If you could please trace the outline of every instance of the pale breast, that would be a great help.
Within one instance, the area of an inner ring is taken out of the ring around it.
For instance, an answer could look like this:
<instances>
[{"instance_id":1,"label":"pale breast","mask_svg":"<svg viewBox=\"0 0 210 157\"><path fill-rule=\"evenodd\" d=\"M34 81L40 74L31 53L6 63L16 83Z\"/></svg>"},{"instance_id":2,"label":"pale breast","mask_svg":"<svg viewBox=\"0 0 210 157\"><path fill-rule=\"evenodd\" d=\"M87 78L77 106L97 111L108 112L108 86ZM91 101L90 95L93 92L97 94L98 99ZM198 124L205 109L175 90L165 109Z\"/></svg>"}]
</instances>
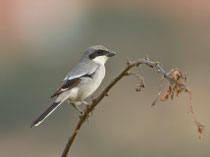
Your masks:
<instances>
[{"instance_id":1,"label":"pale breast","mask_svg":"<svg viewBox=\"0 0 210 157\"><path fill-rule=\"evenodd\" d=\"M100 85L104 78L105 74L105 67L103 66L99 66L95 73L92 77L93 78L87 78L89 77L82 78L81 84L79 84L79 96L81 100L83 100L95 92L96 90Z\"/></svg>"}]
</instances>

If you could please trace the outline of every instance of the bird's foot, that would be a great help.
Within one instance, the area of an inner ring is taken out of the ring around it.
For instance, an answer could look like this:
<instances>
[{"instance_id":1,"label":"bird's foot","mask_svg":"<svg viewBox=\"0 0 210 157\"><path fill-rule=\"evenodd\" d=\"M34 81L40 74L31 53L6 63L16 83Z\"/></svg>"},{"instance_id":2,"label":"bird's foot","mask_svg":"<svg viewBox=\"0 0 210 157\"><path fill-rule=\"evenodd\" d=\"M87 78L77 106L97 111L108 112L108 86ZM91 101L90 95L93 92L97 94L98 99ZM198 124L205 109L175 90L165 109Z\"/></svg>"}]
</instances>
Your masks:
<instances>
[{"instance_id":1,"label":"bird's foot","mask_svg":"<svg viewBox=\"0 0 210 157\"><path fill-rule=\"evenodd\" d=\"M91 105L85 101L82 101L82 104L87 105L85 106Z\"/></svg>"},{"instance_id":2,"label":"bird's foot","mask_svg":"<svg viewBox=\"0 0 210 157\"><path fill-rule=\"evenodd\" d=\"M73 107L82 115L84 115L84 111L77 106L78 105L72 104Z\"/></svg>"},{"instance_id":3,"label":"bird's foot","mask_svg":"<svg viewBox=\"0 0 210 157\"><path fill-rule=\"evenodd\" d=\"M82 102L86 107L86 109L90 109L91 108L91 104L88 103L84 101Z\"/></svg>"},{"instance_id":4,"label":"bird's foot","mask_svg":"<svg viewBox=\"0 0 210 157\"><path fill-rule=\"evenodd\" d=\"M84 101L82 101L82 104L86 105L86 108L84 112L79 114L81 115L80 116L79 115L80 119L85 117L83 116L86 116L86 121L89 121L90 117L93 115L93 111L92 111L87 115L84 115L87 113L85 112L91 108L91 104L88 103Z\"/></svg>"},{"instance_id":5,"label":"bird's foot","mask_svg":"<svg viewBox=\"0 0 210 157\"><path fill-rule=\"evenodd\" d=\"M85 118L85 120L89 122L90 118L93 114L93 112L87 113L89 114L86 113L87 109L86 107L86 111L80 114L79 117L81 119Z\"/></svg>"}]
</instances>

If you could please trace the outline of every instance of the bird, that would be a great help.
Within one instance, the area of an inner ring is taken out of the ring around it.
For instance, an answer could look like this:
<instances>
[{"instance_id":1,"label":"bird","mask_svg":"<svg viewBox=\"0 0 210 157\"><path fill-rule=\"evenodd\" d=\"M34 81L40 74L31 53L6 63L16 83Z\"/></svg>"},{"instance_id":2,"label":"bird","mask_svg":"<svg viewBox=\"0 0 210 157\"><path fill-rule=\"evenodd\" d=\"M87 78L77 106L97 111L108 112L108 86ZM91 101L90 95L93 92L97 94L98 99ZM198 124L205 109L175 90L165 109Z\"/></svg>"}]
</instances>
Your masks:
<instances>
[{"instance_id":1,"label":"bird","mask_svg":"<svg viewBox=\"0 0 210 157\"><path fill-rule=\"evenodd\" d=\"M84 113L78 106L82 104L88 105L88 104L85 100L85 99L93 94L97 89L99 87L105 76L105 64L107 60L111 57L115 56L116 54L114 51L108 50L105 46L101 45L95 45L87 48L77 64L66 76L62 82L60 86L56 91L51 97L51 98L55 98L55 99L41 115L36 119L32 122L31 127L35 126L39 126L47 117L63 103L66 101L71 104L77 110L82 114Z\"/></svg>"}]
</instances>

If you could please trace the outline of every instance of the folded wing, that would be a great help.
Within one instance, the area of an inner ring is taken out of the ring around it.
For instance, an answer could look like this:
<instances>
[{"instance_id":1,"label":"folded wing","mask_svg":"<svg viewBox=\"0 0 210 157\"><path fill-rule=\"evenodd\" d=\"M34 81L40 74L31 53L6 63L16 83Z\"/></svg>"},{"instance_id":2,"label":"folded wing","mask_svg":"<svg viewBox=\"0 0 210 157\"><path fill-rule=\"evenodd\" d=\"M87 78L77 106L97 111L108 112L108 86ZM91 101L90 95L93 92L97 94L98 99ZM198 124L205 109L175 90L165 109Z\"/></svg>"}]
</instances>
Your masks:
<instances>
[{"instance_id":1,"label":"folded wing","mask_svg":"<svg viewBox=\"0 0 210 157\"><path fill-rule=\"evenodd\" d=\"M92 78L92 77L95 73L97 69L97 67L93 70L95 71L91 71L91 73L87 73L89 72L83 74L83 75L78 76L80 77L74 77L73 80L70 76L69 78L67 77L65 78L61 85L57 90L51 97L52 98L59 95L60 94L65 91L73 88L78 85L81 81L81 80L83 77L87 77Z\"/></svg>"}]
</instances>

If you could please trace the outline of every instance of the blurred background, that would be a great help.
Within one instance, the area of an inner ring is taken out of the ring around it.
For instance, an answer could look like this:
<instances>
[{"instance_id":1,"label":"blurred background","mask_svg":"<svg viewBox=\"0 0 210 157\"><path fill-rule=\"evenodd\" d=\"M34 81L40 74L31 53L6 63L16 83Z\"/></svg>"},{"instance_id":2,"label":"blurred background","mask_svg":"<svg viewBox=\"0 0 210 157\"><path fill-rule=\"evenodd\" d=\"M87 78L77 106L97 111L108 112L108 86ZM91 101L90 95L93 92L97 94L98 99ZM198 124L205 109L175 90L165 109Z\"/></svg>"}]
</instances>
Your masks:
<instances>
[{"instance_id":1,"label":"blurred background","mask_svg":"<svg viewBox=\"0 0 210 157\"><path fill-rule=\"evenodd\" d=\"M39 127L29 128L31 123L51 102L50 97L60 84L65 76L76 63L86 48L92 45L101 44L117 52L117 56L107 62L107 75L101 86L94 94L95 98L100 92L125 66L125 58L128 57L133 60L147 56L152 60L160 62L166 70L177 67L188 74L188 84L193 93L193 105L199 119L206 127L204 138L199 141L197 129L189 112L189 99L187 94L182 94L173 101L160 102L152 108L151 105L159 90L160 75L156 71L144 66L134 71L139 73L145 78L146 88L140 93L135 93L135 88L138 82L136 78L131 77L122 79L110 92L110 96L104 99L97 107L89 121L82 128L71 149L70 156L103 157L111 156L116 157L132 156L159 157L167 156L174 157L209 157L210 151L210 109L209 105L210 73L210 1L166 0L151 1L145 0L116 1L78 0L0 0L0 7L0 126L0 157L7 157L49 157L56 157L61 155L62 151L78 120L78 114L71 105L66 103L61 106ZM164 86L165 91L169 85L166 80Z\"/></svg>"}]
</instances>

